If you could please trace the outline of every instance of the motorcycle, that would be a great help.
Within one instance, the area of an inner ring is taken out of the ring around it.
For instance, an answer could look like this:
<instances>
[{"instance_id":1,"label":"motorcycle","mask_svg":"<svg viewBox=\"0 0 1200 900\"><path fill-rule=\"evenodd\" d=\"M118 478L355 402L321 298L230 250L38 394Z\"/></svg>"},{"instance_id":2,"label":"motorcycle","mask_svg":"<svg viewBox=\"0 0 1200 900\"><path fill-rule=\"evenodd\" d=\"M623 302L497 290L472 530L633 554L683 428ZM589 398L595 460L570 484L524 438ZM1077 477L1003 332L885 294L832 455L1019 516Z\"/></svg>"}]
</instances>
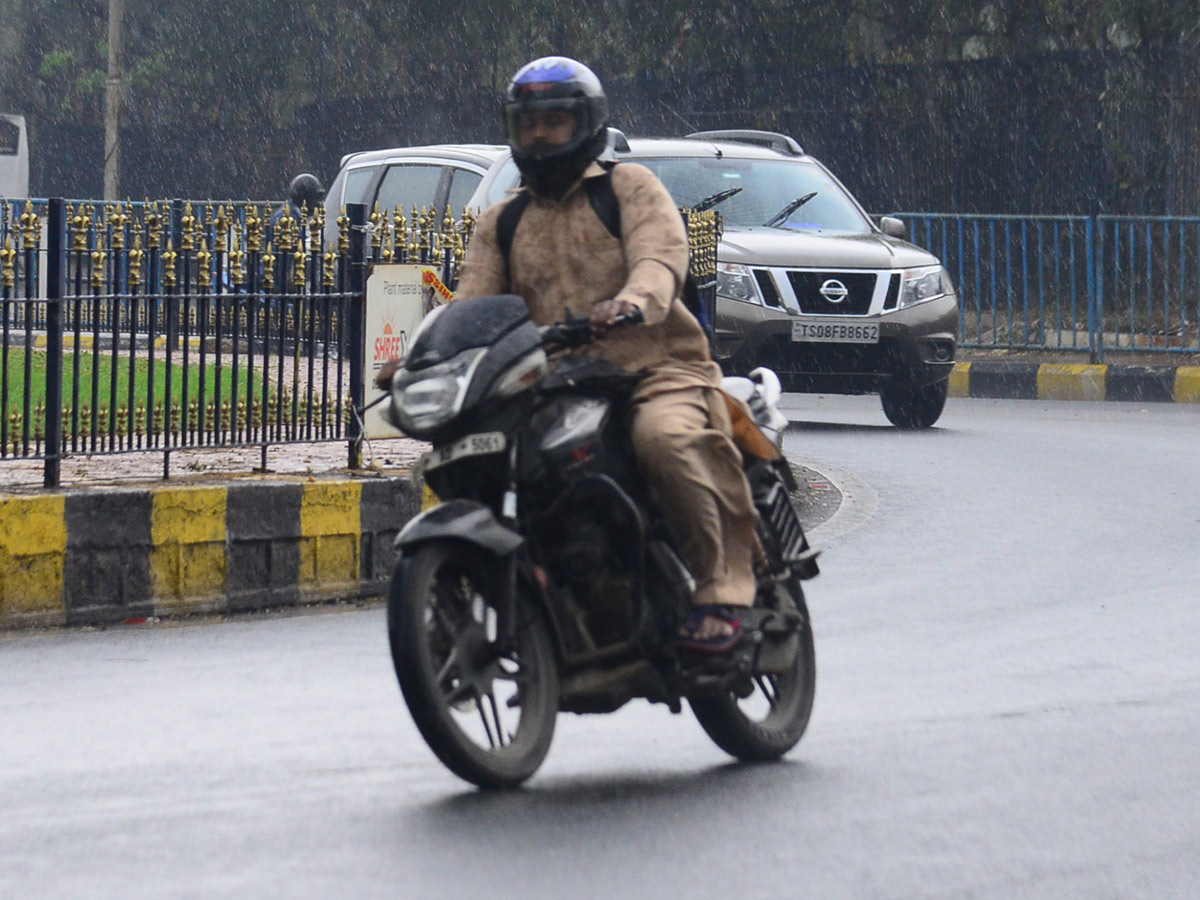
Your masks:
<instances>
[{"instance_id":1,"label":"motorcycle","mask_svg":"<svg viewBox=\"0 0 1200 900\"><path fill-rule=\"evenodd\" d=\"M775 760L798 744L810 718L816 681L813 636L801 581L817 574L816 552L809 546L792 500L795 478L780 451L785 420L778 410L779 380L765 369L722 385L746 404L734 403L735 431L758 515L757 596L742 618L744 637L728 654L700 654L675 646L679 628L689 612L694 583L672 535L636 469L624 410L641 376L585 354L568 352L596 339L586 319L535 327L520 296L502 295L453 302L425 317L391 383L383 416L407 435L433 444L419 466L420 475L442 502L408 521L396 538L398 557L389 587L386 616L391 654L402 695L420 732L441 762L462 779L484 788L513 787L533 775L549 751L558 712L607 713L638 697L681 711L683 699L717 746L739 760ZM641 313L618 323L635 328Z\"/></svg>"}]
</instances>

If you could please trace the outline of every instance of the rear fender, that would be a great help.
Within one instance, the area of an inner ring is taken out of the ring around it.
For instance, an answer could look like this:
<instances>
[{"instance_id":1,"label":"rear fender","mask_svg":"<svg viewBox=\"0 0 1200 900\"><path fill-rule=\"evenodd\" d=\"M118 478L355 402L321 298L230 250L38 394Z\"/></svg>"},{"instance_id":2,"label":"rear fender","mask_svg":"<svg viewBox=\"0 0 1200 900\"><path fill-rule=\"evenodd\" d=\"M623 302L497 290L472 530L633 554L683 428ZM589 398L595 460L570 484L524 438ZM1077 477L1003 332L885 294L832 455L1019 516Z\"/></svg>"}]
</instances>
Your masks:
<instances>
[{"instance_id":1,"label":"rear fender","mask_svg":"<svg viewBox=\"0 0 1200 900\"><path fill-rule=\"evenodd\" d=\"M478 547L498 558L504 558L516 551L525 542L522 536L500 522L490 508L476 501L459 499L449 501L422 513L410 520L397 535L393 546L403 553L420 544L436 539L451 539L460 540Z\"/></svg>"}]
</instances>

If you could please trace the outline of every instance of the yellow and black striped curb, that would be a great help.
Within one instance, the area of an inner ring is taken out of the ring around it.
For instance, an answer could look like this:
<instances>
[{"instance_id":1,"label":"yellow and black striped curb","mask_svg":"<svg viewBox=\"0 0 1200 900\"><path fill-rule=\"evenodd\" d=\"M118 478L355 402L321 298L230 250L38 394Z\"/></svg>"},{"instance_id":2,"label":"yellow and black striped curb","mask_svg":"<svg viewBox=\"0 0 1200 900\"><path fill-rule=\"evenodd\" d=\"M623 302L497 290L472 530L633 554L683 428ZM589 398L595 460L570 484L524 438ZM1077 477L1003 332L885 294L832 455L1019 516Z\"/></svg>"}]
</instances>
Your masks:
<instances>
[{"instance_id":1,"label":"yellow and black striped curb","mask_svg":"<svg viewBox=\"0 0 1200 900\"><path fill-rule=\"evenodd\" d=\"M407 477L297 478L210 485L99 488L33 495L0 496L0 626L104 624L186 612L233 612L379 594L384 590L393 560L394 534L420 509L421 495Z\"/></svg>"},{"instance_id":2,"label":"yellow and black striped curb","mask_svg":"<svg viewBox=\"0 0 1200 900\"><path fill-rule=\"evenodd\" d=\"M1153 366L1062 364L974 361L956 363L950 378L950 396L977 398L1200 403L1200 366Z\"/></svg>"}]
</instances>

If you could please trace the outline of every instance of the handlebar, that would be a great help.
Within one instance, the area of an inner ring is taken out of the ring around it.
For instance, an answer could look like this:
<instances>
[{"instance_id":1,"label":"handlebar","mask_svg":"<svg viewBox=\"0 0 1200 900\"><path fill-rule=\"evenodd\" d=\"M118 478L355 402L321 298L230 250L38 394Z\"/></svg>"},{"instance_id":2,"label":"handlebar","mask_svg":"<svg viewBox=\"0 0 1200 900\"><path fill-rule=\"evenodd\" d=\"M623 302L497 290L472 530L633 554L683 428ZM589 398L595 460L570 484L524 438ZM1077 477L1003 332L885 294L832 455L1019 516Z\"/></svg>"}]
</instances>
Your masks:
<instances>
[{"instance_id":1,"label":"handlebar","mask_svg":"<svg viewBox=\"0 0 1200 900\"><path fill-rule=\"evenodd\" d=\"M541 333L544 346L551 350L565 349L585 346L595 340L599 333L593 330L589 318L569 315L567 322L543 327ZM639 308L633 311L616 317L611 328L644 323L644 314Z\"/></svg>"}]
</instances>

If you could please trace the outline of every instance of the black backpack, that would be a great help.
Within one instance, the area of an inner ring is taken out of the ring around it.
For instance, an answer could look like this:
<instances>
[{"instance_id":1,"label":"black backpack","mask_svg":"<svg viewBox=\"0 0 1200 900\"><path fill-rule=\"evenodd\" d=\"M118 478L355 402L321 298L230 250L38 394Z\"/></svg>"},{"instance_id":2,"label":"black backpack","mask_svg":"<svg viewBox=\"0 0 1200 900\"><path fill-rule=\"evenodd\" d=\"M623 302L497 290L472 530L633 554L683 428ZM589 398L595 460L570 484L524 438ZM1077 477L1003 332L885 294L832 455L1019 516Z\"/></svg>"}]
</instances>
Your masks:
<instances>
[{"instance_id":1,"label":"black backpack","mask_svg":"<svg viewBox=\"0 0 1200 900\"><path fill-rule=\"evenodd\" d=\"M610 234L619 240L621 236L621 224L620 205L612 183L612 169L615 164L605 165L605 173L601 176L585 179L583 183L591 207ZM505 262L506 274L511 286L510 260L512 244L518 224L531 199L531 194L527 191L519 192L504 208L497 219L497 243ZM681 299L685 306L699 321L706 334L711 334L711 324L700 300L698 287L689 267L683 286Z\"/></svg>"}]
</instances>

